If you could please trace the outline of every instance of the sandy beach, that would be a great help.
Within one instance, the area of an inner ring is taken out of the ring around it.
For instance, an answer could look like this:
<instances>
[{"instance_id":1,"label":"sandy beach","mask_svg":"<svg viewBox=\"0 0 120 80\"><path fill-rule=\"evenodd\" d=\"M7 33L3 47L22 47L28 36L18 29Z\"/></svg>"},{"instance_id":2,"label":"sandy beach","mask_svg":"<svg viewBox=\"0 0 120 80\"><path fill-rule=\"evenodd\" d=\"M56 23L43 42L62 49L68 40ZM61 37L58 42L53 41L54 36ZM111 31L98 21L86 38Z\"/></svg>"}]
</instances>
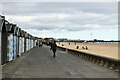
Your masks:
<instances>
[{"instance_id":1,"label":"sandy beach","mask_svg":"<svg viewBox=\"0 0 120 80\"><path fill-rule=\"evenodd\" d=\"M76 50L83 52L87 52L87 53L96 55L106 57L108 58L120 60L120 56L118 52L118 46L120 46L120 44L116 43L82 43L68 42L58 42L57 44L58 46L67 48ZM82 48L84 45L86 47L87 45L88 49L87 50ZM78 45L79 47L77 50L76 48Z\"/></svg>"}]
</instances>

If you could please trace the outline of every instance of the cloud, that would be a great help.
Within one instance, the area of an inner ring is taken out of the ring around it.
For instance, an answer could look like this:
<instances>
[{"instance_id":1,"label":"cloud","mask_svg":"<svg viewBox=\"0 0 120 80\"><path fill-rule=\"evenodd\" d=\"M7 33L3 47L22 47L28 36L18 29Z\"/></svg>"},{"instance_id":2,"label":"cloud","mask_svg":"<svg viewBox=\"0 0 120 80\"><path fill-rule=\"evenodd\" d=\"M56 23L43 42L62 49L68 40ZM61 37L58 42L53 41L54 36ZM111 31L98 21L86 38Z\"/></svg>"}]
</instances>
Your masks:
<instances>
[{"instance_id":1,"label":"cloud","mask_svg":"<svg viewBox=\"0 0 120 80\"><path fill-rule=\"evenodd\" d=\"M36 33L42 33L40 34L46 33L50 33L54 32L58 33L59 32L63 33L64 32L77 32L84 31L89 30L87 31L94 30L101 30L114 29L118 29L118 21L117 16L118 18L118 13L117 7L118 7L117 3L95 3L97 2L92 3L86 2L87 3L71 2L73 3L65 2L57 2L59 3L54 2L48 3L50 2L43 3L45 2L36 3L38 2L24 2L26 3L20 2L21 3L15 2L17 3L13 2L9 3L10 2L4 2L6 3L2 3L2 14L5 15L7 20L13 23L19 24L18 25L18 26L34 35L39 35ZM56 35L54 33L50 34L55 36Z\"/></svg>"},{"instance_id":2,"label":"cloud","mask_svg":"<svg viewBox=\"0 0 120 80\"><path fill-rule=\"evenodd\" d=\"M3 9L3 13L5 14L18 15L34 15L38 14L37 15L41 13L54 13L52 12L59 13L76 13L76 11L90 12L95 13L102 13L107 14L116 13L117 11L118 3L110 2L71 2L73 3L69 2L3 2L2 5Z\"/></svg>"},{"instance_id":3,"label":"cloud","mask_svg":"<svg viewBox=\"0 0 120 80\"><path fill-rule=\"evenodd\" d=\"M116 28L118 27L113 27L117 25L117 14L107 15L104 14L92 13L79 12L74 14L57 13L50 13L52 14L46 13L44 14L42 13L36 16L16 16L10 15L6 17L9 21L13 21L13 23L21 24L20 25L20 27L26 29L36 29L41 31L42 30L55 30L59 31L57 30L64 31L62 30L66 31L64 30L71 31L80 31L84 30L101 29L105 29ZM10 19L15 19L13 20Z\"/></svg>"}]
</instances>

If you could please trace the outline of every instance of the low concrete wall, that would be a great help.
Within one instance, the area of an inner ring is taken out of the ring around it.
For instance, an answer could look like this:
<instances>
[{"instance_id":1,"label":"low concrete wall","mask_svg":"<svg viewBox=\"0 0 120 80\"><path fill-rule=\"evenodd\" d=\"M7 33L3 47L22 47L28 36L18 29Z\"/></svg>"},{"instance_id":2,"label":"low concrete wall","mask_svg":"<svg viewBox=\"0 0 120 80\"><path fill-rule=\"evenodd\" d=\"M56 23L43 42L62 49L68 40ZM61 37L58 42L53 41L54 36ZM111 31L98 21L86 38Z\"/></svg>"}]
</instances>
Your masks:
<instances>
[{"instance_id":1,"label":"low concrete wall","mask_svg":"<svg viewBox=\"0 0 120 80\"><path fill-rule=\"evenodd\" d=\"M63 50L61 51L66 51L68 53L73 54L82 58L90 61L96 63L100 65L104 65L103 66L116 71L120 71L120 60L106 57L101 56L93 54L87 53L88 52L83 52L76 50L63 47L59 46L58 45L58 49Z\"/></svg>"}]
</instances>

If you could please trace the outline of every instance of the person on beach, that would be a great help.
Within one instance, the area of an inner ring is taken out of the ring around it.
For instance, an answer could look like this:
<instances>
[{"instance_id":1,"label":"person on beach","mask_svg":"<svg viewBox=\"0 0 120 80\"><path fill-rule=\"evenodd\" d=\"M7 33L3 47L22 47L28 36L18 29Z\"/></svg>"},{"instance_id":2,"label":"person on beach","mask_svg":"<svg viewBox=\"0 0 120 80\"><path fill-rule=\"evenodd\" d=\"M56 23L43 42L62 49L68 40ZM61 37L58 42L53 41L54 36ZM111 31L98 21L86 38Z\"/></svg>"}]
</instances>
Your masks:
<instances>
[{"instance_id":1,"label":"person on beach","mask_svg":"<svg viewBox=\"0 0 120 80\"><path fill-rule=\"evenodd\" d=\"M76 46L76 41L75 44Z\"/></svg>"},{"instance_id":2,"label":"person on beach","mask_svg":"<svg viewBox=\"0 0 120 80\"><path fill-rule=\"evenodd\" d=\"M70 46L70 43L69 44Z\"/></svg>"},{"instance_id":3,"label":"person on beach","mask_svg":"<svg viewBox=\"0 0 120 80\"><path fill-rule=\"evenodd\" d=\"M78 49L80 47L78 46L75 48Z\"/></svg>"},{"instance_id":4,"label":"person on beach","mask_svg":"<svg viewBox=\"0 0 120 80\"><path fill-rule=\"evenodd\" d=\"M82 49L85 49L84 45L83 47L82 45Z\"/></svg>"},{"instance_id":5,"label":"person on beach","mask_svg":"<svg viewBox=\"0 0 120 80\"><path fill-rule=\"evenodd\" d=\"M88 47L86 45L86 50L88 50Z\"/></svg>"},{"instance_id":6,"label":"person on beach","mask_svg":"<svg viewBox=\"0 0 120 80\"><path fill-rule=\"evenodd\" d=\"M53 52L53 56L55 59L55 54L57 50L57 46L55 40L51 45L50 51L51 49Z\"/></svg>"}]
</instances>

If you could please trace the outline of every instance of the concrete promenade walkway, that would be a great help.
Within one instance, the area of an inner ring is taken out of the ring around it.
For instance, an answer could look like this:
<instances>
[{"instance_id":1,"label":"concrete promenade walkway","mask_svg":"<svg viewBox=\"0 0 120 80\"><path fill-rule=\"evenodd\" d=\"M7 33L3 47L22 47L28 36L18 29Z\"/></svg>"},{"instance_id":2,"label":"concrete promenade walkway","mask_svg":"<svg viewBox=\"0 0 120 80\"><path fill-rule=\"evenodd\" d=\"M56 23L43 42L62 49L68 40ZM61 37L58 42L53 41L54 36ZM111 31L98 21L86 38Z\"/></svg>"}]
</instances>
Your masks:
<instances>
[{"instance_id":1,"label":"concrete promenade walkway","mask_svg":"<svg viewBox=\"0 0 120 80\"><path fill-rule=\"evenodd\" d=\"M49 47L44 46L42 47L36 47L25 53L20 57L19 57L15 60L6 64L2 69L3 73L3 78L118 78L118 73L114 71L110 70L99 65L85 60L80 58L80 57L61 51L59 51L58 49L56 58L53 58L52 56L52 52L49 48Z\"/></svg>"}]
</instances>

